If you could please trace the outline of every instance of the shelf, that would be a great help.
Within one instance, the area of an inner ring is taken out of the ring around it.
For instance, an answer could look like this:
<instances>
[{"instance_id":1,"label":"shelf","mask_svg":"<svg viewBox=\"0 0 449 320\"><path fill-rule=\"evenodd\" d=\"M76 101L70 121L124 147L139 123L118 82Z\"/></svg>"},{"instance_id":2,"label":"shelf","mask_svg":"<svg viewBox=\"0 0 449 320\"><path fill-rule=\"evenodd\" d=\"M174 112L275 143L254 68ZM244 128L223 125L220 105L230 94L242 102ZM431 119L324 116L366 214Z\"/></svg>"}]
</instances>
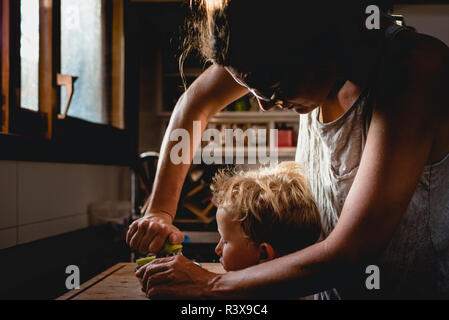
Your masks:
<instances>
[{"instance_id":1,"label":"shelf","mask_svg":"<svg viewBox=\"0 0 449 320\"><path fill-rule=\"evenodd\" d=\"M196 77L200 76L202 72L194 71L187 71L189 72L185 72L184 75L186 77ZM165 72L164 77L173 78L181 78L181 74L178 72L176 73L166 73Z\"/></svg>"},{"instance_id":2,"label":"shelf","mask_svg":"<svg viewBox=\"0 0 449 320\"><path fill-rule=\"evenodd\" d=\"M281 158L293 158L296 156L296 152L297 148L295 147L279 147L278 149L277 147L278 157ZM247 156L249 152L255 153L258 157L258 151L256 147L252 147L248 148L246 147L244 148L233 148L232 151L230 149L229 152L234 156L238 153L242 153L245 157ZM226 158L226 151L228 151L226 148L222 148L218 149L213 149L213 154L214 154L218 153L221 149L222 158ZM267 152L269 152L271 147L267 146ZM202 151L205 149L203 148L200 150Z\"/></svg>"},{"instance_id":3,"label":"shelf","mask_svg":"<svg viewBox=\"0 0 449 320\"><path fill-rule=\"evenodd\" d=\"M171 112L159 112L157 116L160 118L170 118L172 114Z\"/></svg>"},{"instance_id":4,"label":"shelf","mask_svg":"<svg viewBox=\"0 0 449 320\"><path fill-rule=\"evenodd\" d=\"M281 157L290 157L294 158L296 155L297 148L295 147L281 147L283 148L278 148L278 156Z\"/></svg>"},{"instance_id":5,"label":"shelf","mask_svg":"<svg viewBox=\"0 0 449 320\"><path fill-rule=\"evenodd\" d=\"M197 77L201 75L205 70L206 69L191 67L186 67L185 69L184 67L183 73L185 77ZM177 72L167 72L163 74L165 76L163 77L168 77L181 78L181 74L180 71L175 71Z\"/></svg>"},{"instance_id":6,"label":"shelf","mask_svg":"<svg viewBox=\"0 0 449 320\"><path fill-rule=\"evenodd\" d=\"M239 122L269 121L282 122L295 123L299 122L299 114L293 111L277 111L265 112L259 111L261 112L222 112L212 118L210 122L222 122L226 121ZM172 114L171 112L161 112L158 116L162 118L170 118Z\"/></svg>"},{"instance_id":7,"label":"shelf","mask_svg":"<svg viewBox=\"0 0 449 320\"><path fill-rule=\"evenodd\" d=\"M174 3L178 2L180 3L185 1L183 0L131 0L131 2L142 3Z\"/></svg>"},{"instance_id":8,"label":"shelf","mask_svg":"<svg viewBox=\"0 0 449 320\"><path fill-rule=\"evenodd\" d=\"M273 111L265 112L260 111L256 112L223 112L213 117L213 120L226 120L228 119L233 121L238 120L248 120L252 121L257 120L263 120L285 122L295 122L295 123L299 121L299 114L293 111Z\"/></svg>"},{"instance_id":9,"label":"shelf","mask_svg":"<svg viewBox=\"0 0 449 320\"><path fill-rule=\"evenodd\" d=\"M186 242L184 243L189 243L193 244L197 243L210 244L216 244L220 241L220 236L218 232L192 231L185 231L183 232L186 238Z\"/></svg>"}]
</instances>

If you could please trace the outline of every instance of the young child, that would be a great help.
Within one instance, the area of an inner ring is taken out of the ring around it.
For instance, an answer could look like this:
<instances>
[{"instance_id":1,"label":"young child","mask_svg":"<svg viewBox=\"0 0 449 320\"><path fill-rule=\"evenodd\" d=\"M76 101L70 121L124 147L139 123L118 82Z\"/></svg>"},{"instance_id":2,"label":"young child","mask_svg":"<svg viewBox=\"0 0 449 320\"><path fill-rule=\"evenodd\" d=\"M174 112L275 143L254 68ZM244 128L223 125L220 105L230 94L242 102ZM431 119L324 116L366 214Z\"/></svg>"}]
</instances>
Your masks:
<instances>
[{"instance_id":1,"label":"young child","mask_svg":"<svg viewBox=\"0 0 449 320\"><path fill-rule=\"evenodd\" d=\"M226 271L235 271L298 251L315 243L319 240L322 230L320 215L306 180L302 174L302 168L294 162L285 162L273 168L265 168L254 171L235 173L220 171L215 177L211 188L213 195L213 201L217 208L217 220L218 228L221 238L215 252L220 256L220 261Z\"/></svg>"}]
</instances>

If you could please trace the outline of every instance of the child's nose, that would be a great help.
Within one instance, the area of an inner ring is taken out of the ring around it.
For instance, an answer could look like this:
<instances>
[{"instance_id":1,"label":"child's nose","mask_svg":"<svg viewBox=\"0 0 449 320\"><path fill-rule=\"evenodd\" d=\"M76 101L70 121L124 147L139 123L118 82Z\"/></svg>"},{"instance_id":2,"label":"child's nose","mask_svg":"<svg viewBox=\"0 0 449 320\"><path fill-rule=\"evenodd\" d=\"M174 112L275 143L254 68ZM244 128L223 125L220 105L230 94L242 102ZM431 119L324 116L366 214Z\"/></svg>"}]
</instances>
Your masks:
<instances>
[{"instance_id":1,"label":"child's nose","mask_svg":"<svg viewBox=\"0 0 449 320\"><path fill-rule=\"evenodd\" d=\"M217 245L215 249L216 254L221 257L222 255L222 242L220 239L220 241Z\"/></svg>"}]
</instances>

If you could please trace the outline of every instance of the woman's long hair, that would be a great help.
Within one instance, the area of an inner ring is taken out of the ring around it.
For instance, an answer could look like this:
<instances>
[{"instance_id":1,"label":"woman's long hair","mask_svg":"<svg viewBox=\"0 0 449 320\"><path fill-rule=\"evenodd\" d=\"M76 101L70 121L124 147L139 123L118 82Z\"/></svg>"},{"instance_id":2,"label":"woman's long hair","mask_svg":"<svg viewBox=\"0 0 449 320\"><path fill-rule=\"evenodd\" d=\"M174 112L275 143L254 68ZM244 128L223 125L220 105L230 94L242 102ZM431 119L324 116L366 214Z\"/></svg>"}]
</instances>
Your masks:
<instances>
[{"instance_id":1,"label":"woman's long hair","mask_svg":"<svg viewBox=\"0 0 449 320\"><path fill-rule=\"evenodd\" d=\"M349 30L361 29L365 7L364 1L348 0L341 1L331 0L299 1L281 0L190 0L191 15L186 22L182 53L180 57L180 69L188 54L195 50L204 60L224 66L232 66L243 72L248 71L287 68L296 63L309 63L327 56L335 55L337 50L342 50L338 45L342 37L352 37Z\"/></svg>"}]
</instances>

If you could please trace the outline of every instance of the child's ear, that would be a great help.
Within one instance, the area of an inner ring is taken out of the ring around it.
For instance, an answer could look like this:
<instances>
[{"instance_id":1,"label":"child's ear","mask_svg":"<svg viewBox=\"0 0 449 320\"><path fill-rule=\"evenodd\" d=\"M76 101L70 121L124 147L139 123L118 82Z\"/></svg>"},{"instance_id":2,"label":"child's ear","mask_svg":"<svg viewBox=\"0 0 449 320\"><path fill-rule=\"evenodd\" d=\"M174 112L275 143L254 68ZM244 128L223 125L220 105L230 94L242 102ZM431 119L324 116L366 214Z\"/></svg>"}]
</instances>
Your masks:
<instances>
[{"instance_id":1,"label":"child's ear","mask_svg":"<svg viewBox=\"0 0 449 320\"><path fill-rule=\"evenodd\" d=\"M263 263L274 259L278 256L276 251L274 249L269 243L261 243L259 246L259 263Z\"/></svg>"}]
</instances>

